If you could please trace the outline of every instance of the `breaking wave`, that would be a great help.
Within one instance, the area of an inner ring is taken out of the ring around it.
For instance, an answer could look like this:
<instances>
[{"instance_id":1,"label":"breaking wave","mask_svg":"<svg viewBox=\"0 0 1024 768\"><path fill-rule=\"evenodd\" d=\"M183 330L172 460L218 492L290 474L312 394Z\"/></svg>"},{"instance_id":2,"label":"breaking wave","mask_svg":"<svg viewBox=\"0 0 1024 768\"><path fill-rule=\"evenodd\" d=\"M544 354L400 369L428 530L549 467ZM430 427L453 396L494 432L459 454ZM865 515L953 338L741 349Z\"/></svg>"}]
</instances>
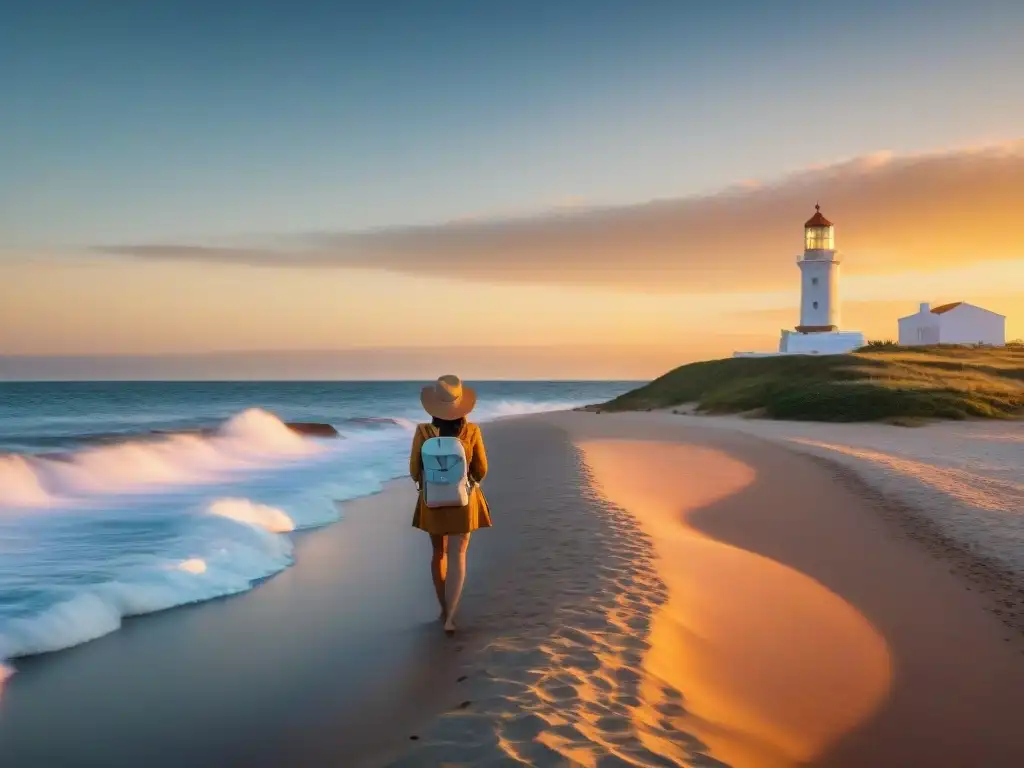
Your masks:
<instances>
[{"instance_id":1,"label":"breaking wave","mask_svg":"<svg viewBox=\"0 0 1024 768\"><path fill-rule=\"evenodd\" d=\"M160 439L134 440L82 450L71 454L43 456L0 455L0 506L38 506L55 505L113 494L136 493L162 486L202 484L227 480L234 474L286 459L310 456L322 450L322 446L295 433L276 417L260 409L251 409L234 416L211 435L177 434Z\"/></svg>"}]
</instances>

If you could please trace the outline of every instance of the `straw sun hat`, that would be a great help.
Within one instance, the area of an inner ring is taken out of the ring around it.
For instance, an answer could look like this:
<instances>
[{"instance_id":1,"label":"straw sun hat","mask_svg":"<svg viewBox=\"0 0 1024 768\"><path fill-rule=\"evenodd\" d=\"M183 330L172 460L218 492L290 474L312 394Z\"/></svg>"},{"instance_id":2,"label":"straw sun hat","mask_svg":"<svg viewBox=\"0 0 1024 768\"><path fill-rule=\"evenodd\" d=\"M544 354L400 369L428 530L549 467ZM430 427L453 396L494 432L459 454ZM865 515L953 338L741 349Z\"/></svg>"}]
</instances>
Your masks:
<instances>
[{"instance_id":1,"label":"straw sun hat","mask_svg":"<svg viewBox=\"0 0 1024 768\"><path fill-rule=\"evenodd\" d=\"M428 414L434 417L446 420L454 420L464 417L470 413L474 407L477 399L475 390L464 385L458 376L452 375L445 375L438 378L435 383L422 389L421 394L421 403Z\"/></svg>"}]
</instances>

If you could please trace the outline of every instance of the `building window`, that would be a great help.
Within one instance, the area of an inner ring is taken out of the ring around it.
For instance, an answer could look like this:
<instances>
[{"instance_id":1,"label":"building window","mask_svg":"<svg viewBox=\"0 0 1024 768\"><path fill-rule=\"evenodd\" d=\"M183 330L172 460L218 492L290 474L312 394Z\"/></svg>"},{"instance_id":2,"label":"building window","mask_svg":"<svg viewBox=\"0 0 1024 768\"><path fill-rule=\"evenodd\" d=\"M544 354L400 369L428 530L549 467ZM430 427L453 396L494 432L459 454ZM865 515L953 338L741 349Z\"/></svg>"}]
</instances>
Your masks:
<instances>
[{"instance_id":1,"label":"building window","mask_svg":"<svg viewBox=\"0 0 1024 768\"><path fill-rule=\"evenodd\" d=\"M817 309L819 305L818 301L814 301L812 305L814 309Z\"/></svg>"},{"instance_id":2,"label":"building window","mask_svg":"<svg viewBox=\"0 0 1024 768\"><path fill-rule=\"evenodd\" d=\"M818 279L817 277L813 277L811 281L812 283L812 285L818 285Z\"/></svg>"}]
</instances>

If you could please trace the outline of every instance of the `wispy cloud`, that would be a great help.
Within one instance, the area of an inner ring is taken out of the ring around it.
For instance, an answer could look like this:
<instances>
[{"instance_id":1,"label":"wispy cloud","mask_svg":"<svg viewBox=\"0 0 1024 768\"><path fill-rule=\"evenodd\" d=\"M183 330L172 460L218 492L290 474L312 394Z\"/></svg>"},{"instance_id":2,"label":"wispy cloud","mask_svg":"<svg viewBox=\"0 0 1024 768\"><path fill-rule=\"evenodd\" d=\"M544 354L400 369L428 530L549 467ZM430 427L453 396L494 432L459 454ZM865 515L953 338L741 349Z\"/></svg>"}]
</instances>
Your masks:
<instances>
[{"instance_id":1,"label":"wispy cloud","mask_svg":"<svg viewBox=\"0 0 1024 768\"><path fill-rule=\"evenodd\" d=\"M861 274L884 274L994 260L1024 258L1024 229L1018 225L1024 204L1024 144L1023 140L993 146L935 154L898 156L881 153L802 171L772 183L744 182L712 196L656 201L625 207L568 206L540 215L512 218L463 220L429 226L399 227L363 232L315 233L295 237L272 248L224 248L185 244L137 244L100 247L103 252L148 259L169 259L277 266L356 268L500 283L567 284L664 291L731 290L784 287L792 282L792 259L802 246L800 228L816 200L836 223L839 248L847 253L847 270Z\"/></svg>"}]
</instances>

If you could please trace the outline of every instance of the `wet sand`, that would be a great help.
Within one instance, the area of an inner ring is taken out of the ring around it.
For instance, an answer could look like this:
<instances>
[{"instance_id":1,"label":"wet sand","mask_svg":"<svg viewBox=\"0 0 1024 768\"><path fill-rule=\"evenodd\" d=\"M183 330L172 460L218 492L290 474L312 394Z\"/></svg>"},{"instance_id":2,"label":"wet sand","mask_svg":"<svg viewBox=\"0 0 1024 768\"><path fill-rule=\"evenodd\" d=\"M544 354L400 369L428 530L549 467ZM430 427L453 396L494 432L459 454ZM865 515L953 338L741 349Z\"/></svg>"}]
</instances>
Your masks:
<instances>
[{"instance_id":1,"label":"wet sand","mask_svg":"<svg viewBox=\"0 0 1024 768\"><path fill-rule=\"evenodd\" d=\"M356 765L359 758L391 747L437 708L455 683L456 653L436 625L437 608L426 573L430 545L409 526L412 497L409 484L402 482L375 496L346 505L340 524L297 536L296 565L243 595L129 620L120 631L67 651L18 661L0 704L0 765L13 767L114 766L225 766Z\"/></svg>"}]
</instances>

